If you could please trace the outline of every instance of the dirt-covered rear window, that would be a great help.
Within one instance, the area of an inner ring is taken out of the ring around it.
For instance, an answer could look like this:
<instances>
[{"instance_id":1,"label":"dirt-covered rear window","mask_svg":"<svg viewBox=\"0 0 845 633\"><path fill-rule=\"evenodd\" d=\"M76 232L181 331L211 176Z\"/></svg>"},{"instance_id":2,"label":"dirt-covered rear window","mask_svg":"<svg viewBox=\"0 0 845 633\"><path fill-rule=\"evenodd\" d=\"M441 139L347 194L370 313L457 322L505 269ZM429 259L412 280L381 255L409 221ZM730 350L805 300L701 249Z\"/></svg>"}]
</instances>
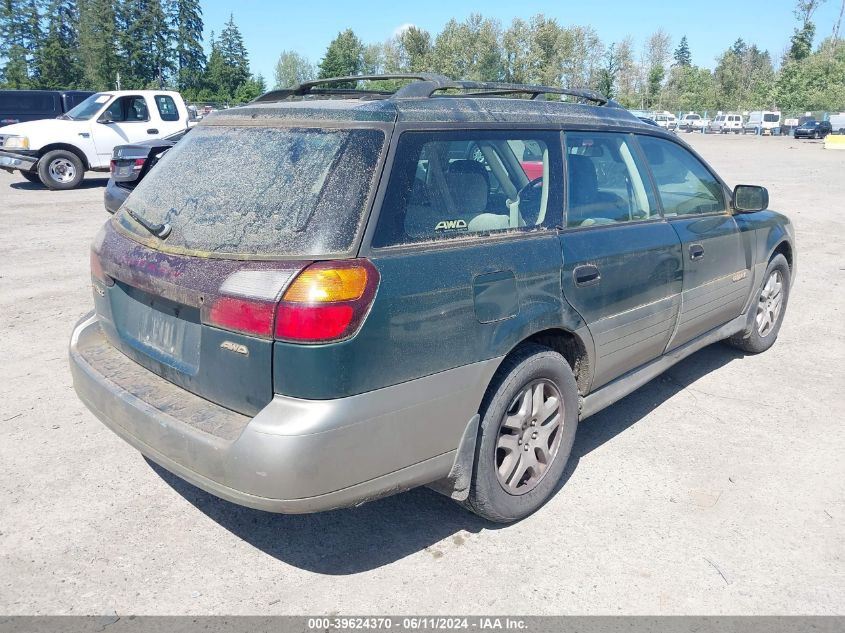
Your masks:
<instances>
[{"instance_id":1,"label":"dirt-covered rear window","mask_svg":"<svg viewBox=\"0 0 845 633\"><path fill-rule=\"evenodd\" d=\"M137 186L115 218L123 228L147 241L152 236L126 212L127 208L150 224L171 224L172 232L162 243L168 250L236 256L316 256L347 253L351 250L375 173L384 140L382 131L371 129L271 128L199 126L166 153L152 172Z\"/></svg>"}]
</instances>

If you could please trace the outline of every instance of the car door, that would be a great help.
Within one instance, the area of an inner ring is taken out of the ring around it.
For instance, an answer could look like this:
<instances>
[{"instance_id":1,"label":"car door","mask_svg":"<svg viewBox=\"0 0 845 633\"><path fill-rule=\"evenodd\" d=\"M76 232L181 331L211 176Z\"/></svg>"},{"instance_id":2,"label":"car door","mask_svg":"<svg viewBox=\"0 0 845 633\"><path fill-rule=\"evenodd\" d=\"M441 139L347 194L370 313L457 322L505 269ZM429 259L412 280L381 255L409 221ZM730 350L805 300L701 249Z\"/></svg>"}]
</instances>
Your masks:
<instances>
[{"instance_id":1,"label":"car door","mask_svg":"<svg viewBox=\"0 0 845 633\"><path fill-rule=\"evenodd\" d=\"M560 136L556 132L533 130L409 130L399 132L385 193L368 256L382 274L374 316L390 320L380 331L390 331L392 346L376 345L370 353L373 366L398 381L506 354L525 335L524 327L546 324L548 328L559 326L562 300L560 292L560 253L557 228L562 218L562 178ZM539 154L541 177L530 181L522 162Z\"/></svg>"},{"instance_id":2,"label":"car door","mask_svg":"<svg viewBox=\"0 0 845 633\"><path fill-rule=\"evenodd\" d=\"M627 134L591 132L566 132L565 137L567 185L566 227L560 234L563 261L562 286L565 298L587 323L595 346L593 389L661 355L674 329L679 309L682 280L681 246L677 234L662 218L648 173L636 151L633 137Z\"/></svg>"},{"instance_id":3,"label":"car door","mask_svg":"<svg viewBox=\"0 0 845 633\"><path fill-rule=\"evenodd\" d=\"M157 138L169 135L185 129L187 123L180 114L177 104L173 96L166 94L156 94L148 98L150 109L154 123L149 131L152 138Z\"/></svg>"},{"instance_id":4,"label":"car door","mask_svg":"<svg viewBox=\"0 0 845 633\"><path fill-rule=\"evenodd\" d=\"M151 119L150 108L144 95L127 95L115 98L92 125L92 134L101 164L108 165L114 146L142 141L158 137L158 124ZM104 122L104 117L111 120Z\"/></svg>"},{"instance_id":5,"label":"car door","mask_svg":"<svg viewBox=\"0 0 845 633\"><path fill-rule=\"evenodd\" d=\"M749 237L741 233L729 209L724 186L702 161L686 148L671 140L642 135L638 137L646 160L652 173L665 217L680 239L683 251L683 289L677 329L666 349L671 350L725 323L740 314L748 295L751 281Z\"/></svg>"}]
</instances>

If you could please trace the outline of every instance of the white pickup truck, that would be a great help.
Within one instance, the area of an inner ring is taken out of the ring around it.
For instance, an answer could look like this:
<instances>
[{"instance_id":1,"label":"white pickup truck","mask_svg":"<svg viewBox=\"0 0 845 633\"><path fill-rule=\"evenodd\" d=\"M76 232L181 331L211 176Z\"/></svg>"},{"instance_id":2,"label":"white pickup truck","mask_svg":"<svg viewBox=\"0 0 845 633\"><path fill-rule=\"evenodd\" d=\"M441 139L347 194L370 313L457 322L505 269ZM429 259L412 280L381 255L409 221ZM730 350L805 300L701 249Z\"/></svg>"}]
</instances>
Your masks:
<instances>
[{"instance_id":1,"label":"white pickup truck","mask_svg":"<svg viewBox=\"0 0 845 633\"><path fill-rule=\"evenodd\" d=\"M698 114L691 111L690 113L684 114L678 123L678 129L688 132L701 131L706 129L710 123L709 119L705 119Z\"/></svg>"},{"instance_id":2,"label":"white pickup truck","mask_svg":"<svg viewBox=\"0 0 845 633\"><path fill-rule=\"evenodd\" d=\"M46 119L10 125L0 129L0 168L12 172L19 169L24 178L32 182L40 182L50 189L73 189L82 182L85 171L108 171L114 146L168 136L195 124L195 115L190 113L179 92L136 90L95 93L66 113L55 119Z\"/></svg>"}]
</instances>

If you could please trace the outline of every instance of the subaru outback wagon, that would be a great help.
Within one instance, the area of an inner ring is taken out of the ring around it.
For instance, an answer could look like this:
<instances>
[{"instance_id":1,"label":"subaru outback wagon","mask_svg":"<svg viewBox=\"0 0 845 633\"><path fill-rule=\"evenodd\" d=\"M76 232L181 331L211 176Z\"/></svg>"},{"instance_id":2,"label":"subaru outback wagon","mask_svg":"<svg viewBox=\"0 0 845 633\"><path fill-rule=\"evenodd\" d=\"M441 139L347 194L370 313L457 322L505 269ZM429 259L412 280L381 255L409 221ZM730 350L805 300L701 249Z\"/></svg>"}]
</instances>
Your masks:
<instances>
[{"instance_id":1,"label":"subaru outback wagon","mask_svg":"<svg viewBox=\"0 0 845 633\"><path fill-rule=\"evenodd\" d=\"M787 218L769 210L766 189L741 185L732 190L695 152L672 134L647 124L597 93L536 86L454 81L434 75L331 79L268 93L249 105L211 115L166 155L95 238L91 253L94 311L76 326L69 348L75 390L100 420L151 460L214 495L252 508L297 514L346 506L427 484L492 521L515 521L540 507L556 489L572 448L578 422L619 399L700 348L723 339L748 352L762 352L778 337L796 265L793 230ZM362 79L396 81L392 93Z\"/></svg>"}]
</instances>

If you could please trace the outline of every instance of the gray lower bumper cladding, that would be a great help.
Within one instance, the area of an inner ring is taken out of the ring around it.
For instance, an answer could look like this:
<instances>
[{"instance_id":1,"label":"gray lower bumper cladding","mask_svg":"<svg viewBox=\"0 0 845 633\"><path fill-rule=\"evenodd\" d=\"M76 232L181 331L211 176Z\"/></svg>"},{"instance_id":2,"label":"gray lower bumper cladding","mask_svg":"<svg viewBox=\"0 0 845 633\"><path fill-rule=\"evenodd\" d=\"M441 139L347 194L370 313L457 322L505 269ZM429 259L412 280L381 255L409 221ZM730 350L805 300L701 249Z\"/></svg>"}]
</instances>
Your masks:
<instances>
[{"instance_id":1,"label":"gray lower bumper cladding","mask_svg":"<svg viewBox=\"0 0 845 633\"><path fill-rule=\"evenodd\" d=\"M83 403L107 426L151 460L207 492L238 504L272 512L297 513L312 512L347 506L444 479L453 473L458 450L468 426L473 424L483 393L501 359L492 359L366 393L334 400L304 400L278 395L253 418L233 412L173 385L127 358L106 340L93 314L77 324L72 336L69 353L74 386Z\"/></svg>"}]
</instances>

